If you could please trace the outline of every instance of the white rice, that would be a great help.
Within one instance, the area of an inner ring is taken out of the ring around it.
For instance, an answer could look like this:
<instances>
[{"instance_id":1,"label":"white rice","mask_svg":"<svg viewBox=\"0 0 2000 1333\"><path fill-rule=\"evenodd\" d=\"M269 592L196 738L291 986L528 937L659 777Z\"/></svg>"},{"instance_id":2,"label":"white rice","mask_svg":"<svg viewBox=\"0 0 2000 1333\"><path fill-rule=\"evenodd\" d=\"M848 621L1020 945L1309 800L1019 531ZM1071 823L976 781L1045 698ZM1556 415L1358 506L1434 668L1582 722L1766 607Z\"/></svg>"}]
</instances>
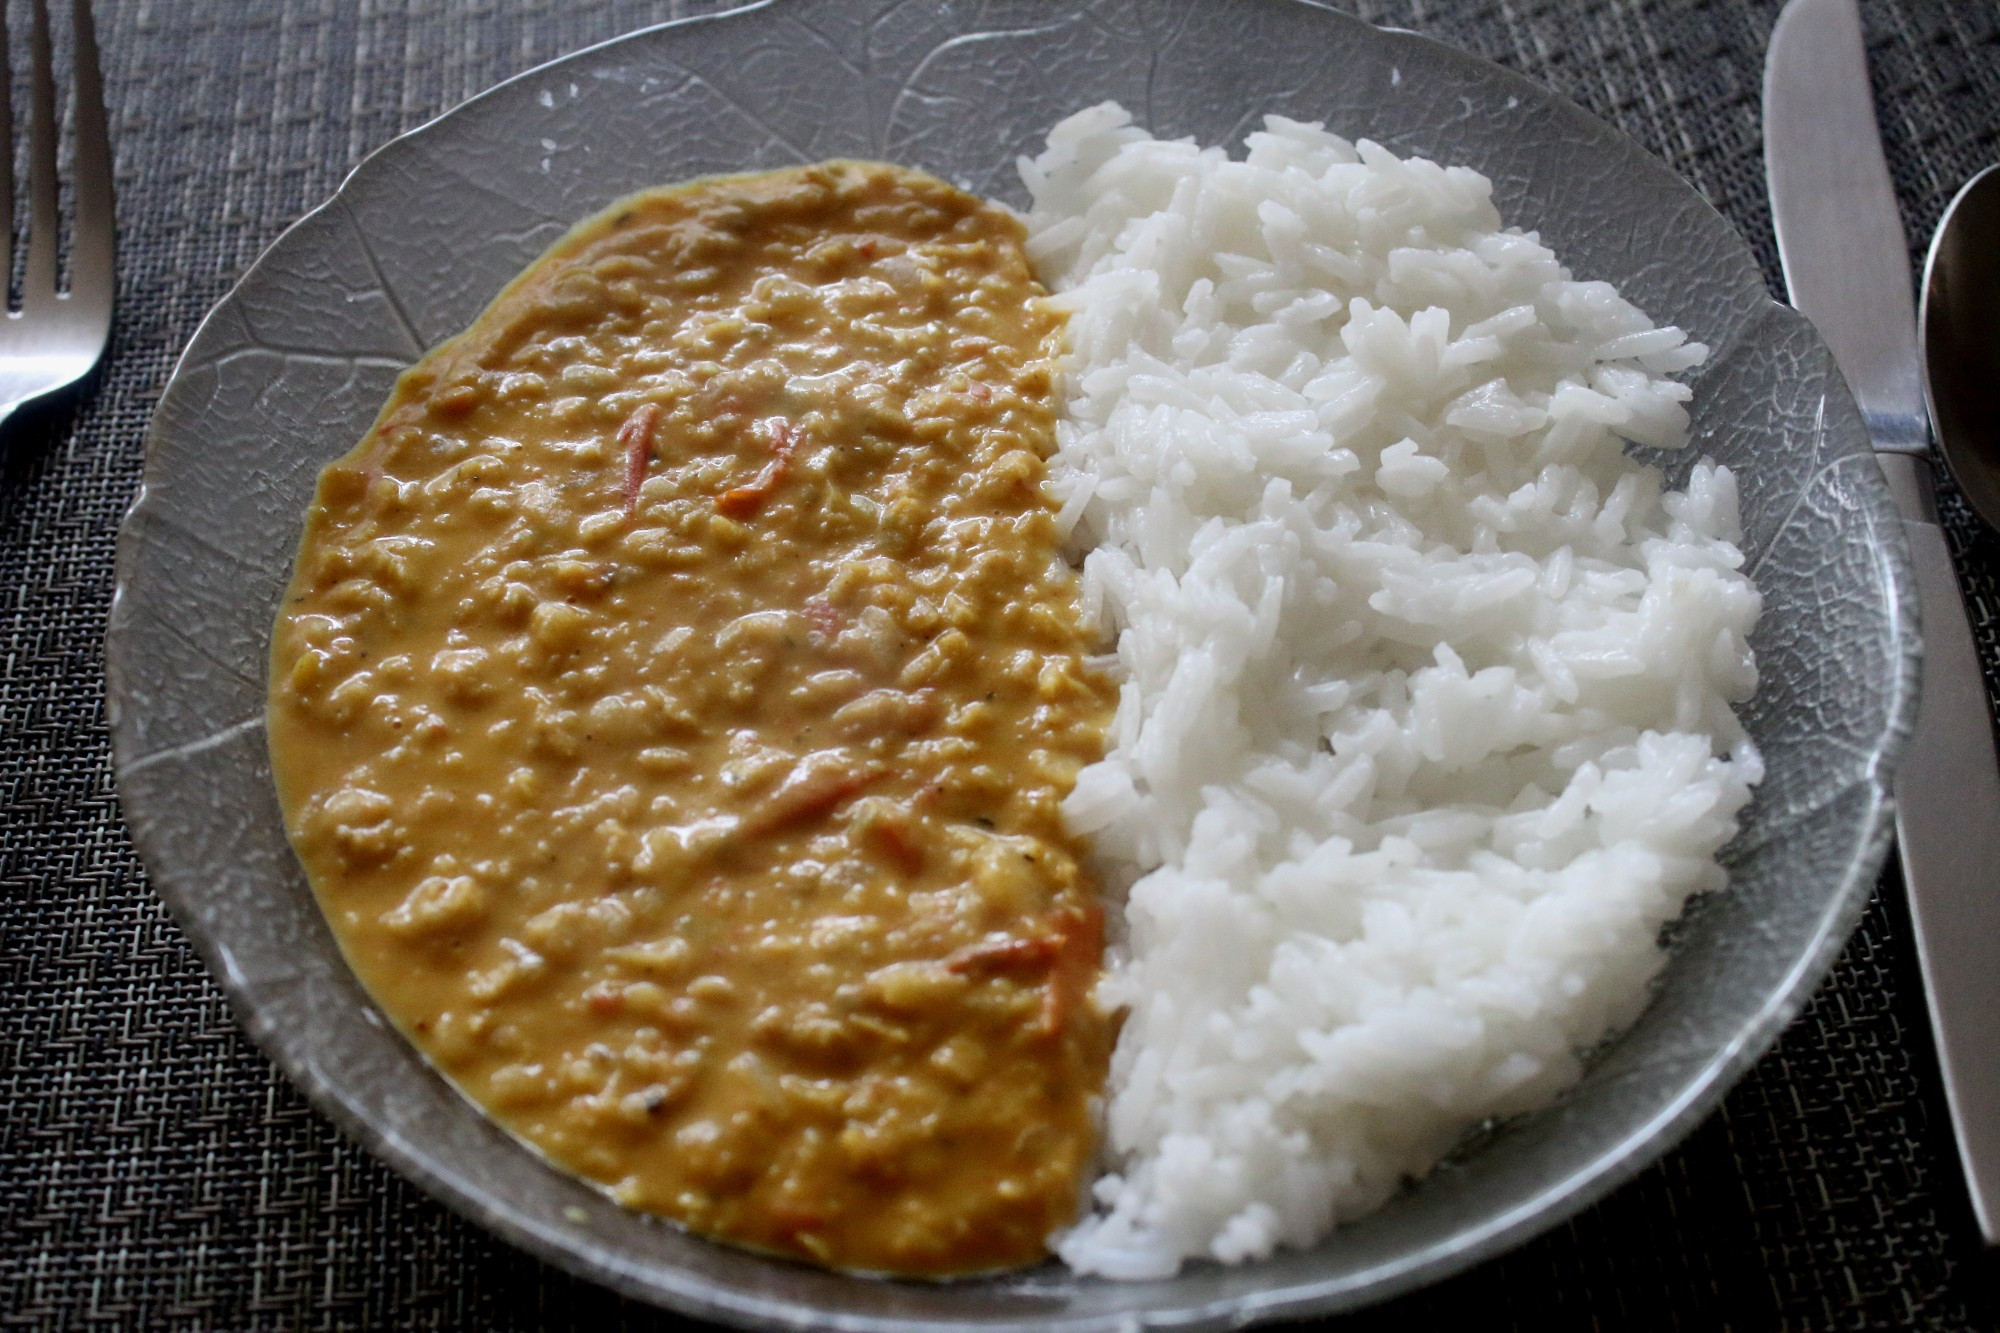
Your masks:
<instances>
[{"instance_id":1,"label":"white rice","mask_svg":"<svg viewBox=\"0 0 2000 1333\"><path fill-rule=\"evenodd\" d=\"M1069 405L1051 475L1085 562L1084 595L1115 630L1123 686L1108 757L1085 771L1065 809L1130 893L1101 998L1127 1010L1105 1110L1108 1163L1090 1217L1058 1242L1072 1267L1123 1279L1170 1275L1189 1256L1234 1263L1313 1243L1337 1223L1375 1208L1484 1121L1546 1105L1579 1075L1577 1054L1633 1021L1663 960L1656 939L1690 895L1725 882L1715 860L1762 769L1730 707L1756 684L1747 640L1760 606L1740 556L1735 480L1705 460L1676 493L1623 445L1683 446L1688 388L1667 378L1707 355L1597 282L1575 281L1533 234L1503 228L1485 178L1271 116L1238 162L1219 149L1154 140L1110 104L1068 118L1022 172L1033 195L1031 253L1070 317Z\"/></svg>"}]
</instances>

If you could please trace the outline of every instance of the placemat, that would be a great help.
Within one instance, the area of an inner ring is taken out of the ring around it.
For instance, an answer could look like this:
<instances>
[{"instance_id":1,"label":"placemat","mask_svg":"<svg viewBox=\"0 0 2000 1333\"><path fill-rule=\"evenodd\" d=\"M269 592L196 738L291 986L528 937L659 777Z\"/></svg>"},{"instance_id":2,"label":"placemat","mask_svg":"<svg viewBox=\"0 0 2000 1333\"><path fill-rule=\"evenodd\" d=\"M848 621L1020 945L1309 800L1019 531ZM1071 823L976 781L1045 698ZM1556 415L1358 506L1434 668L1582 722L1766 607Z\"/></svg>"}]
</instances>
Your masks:
<instances>
[{"instance_id":1,"label":"placemat","mask_svg":"<svg viewBox=\"0 0 2000 1333\"><path fill-rule=\"evenodd\" d=\"M137 485L145 420L177 354L206 310L257 252L373 147L515 71L695 6L622 0L413 0L398 6L323 0L98 0L98 19L119 169L120 309L107 366L86 395L15 422L0 451L0 1327L230 1329L645 1329L681 1324L529 1260L437 1205L342 1138L249 1046L185 941L150 892L119 821L104 725L101 652L115 528ZM1354 1329L1971 1329L2000 1327L1994 1263L1980 1252L1953 1158L1899 887L1891 874L1834 974L1805 1015L1683 1147L1571 1224L1467 1274L1342 1323ZM1698 186L1747 235L1779 290L1758 141L1761 64L1776 0L1358 0L1362 17L1429 32L1545 81L1626 130ZM1888 150L1911 237L1926 238L1957 184L2000 155L2000 7L1987 0L1863 0ZM2000 699L2000 545L1948 494L1947 515ZM17 117L25 116L24 42L15 42ZM13 31L26 33L26 0L12 0Z\"/></svg>"}]
</instances>

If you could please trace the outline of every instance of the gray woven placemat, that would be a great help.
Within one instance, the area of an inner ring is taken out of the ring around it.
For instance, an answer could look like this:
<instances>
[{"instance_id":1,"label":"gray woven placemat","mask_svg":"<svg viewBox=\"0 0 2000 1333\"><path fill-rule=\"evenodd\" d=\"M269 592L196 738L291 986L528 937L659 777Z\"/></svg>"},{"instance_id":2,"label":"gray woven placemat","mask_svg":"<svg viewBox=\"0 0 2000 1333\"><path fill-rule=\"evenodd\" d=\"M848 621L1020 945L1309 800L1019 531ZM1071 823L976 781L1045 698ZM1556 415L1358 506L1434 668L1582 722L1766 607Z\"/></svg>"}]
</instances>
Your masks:
<instances>
[{"instance_id":1,"label":"gray woven placemat","mask_svg":"<svg viewBox=\"0 0 2000 1333\"><path fill-rule=\"evenodd\" d=\"M137 482L144 422L177 351L234 275L369 149L514 71L678 11L638 0L413 0L404 8L326 0L97 0L119 168L121 307L109 363L90 394L16 424L0 455L0 1327L492 1329L653 1328L673 1323L522 1257L441 1208L341 1138L250 1048L189 948L148 890L118 818L104 732L99 638L108 607L113 532ZM1352 1328L1631 1329L1996 1328L1993 1263L1979 1253L1953 1161L1897 886L1890 881L1814 1005L1686 1145L1575 1222L1471 1273L1352 1320ZM1776 279L1758 138L1760 70L1775 0L1360 0L1364 17L1430 32L1544 80L1619 125L1692 179L1747 235ZM1911 236L1926 236L1958 182L2000 154L2000 9L1990 0L1865 0L1889 151ZM2000 543L1954 506L1949 511L1990 672L2000 682Z\"/></svg>"}]
</instances>

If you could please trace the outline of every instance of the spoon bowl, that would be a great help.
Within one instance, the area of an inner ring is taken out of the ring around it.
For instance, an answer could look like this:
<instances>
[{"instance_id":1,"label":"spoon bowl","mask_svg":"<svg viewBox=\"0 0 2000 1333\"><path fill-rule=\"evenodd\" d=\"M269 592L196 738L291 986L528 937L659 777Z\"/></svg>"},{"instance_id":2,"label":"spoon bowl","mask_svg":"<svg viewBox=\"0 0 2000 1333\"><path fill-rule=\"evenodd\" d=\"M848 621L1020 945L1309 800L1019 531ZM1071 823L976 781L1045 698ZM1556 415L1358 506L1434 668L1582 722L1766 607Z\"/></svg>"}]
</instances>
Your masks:
<instances>
[{"instance_id":1,"label":"spoon bowl","mask_svg":"<svg viewBox=\"0 0 2000 1333\"><path fill-rule=\"evenodd\" d=\"M1986 168L1963 187L1943 215L1925 265L1919 321L1919 343L1926 397L1938 445L1950 472L1973 510L1990 526L2000 528L2000 402L2000 165Z\"/></svg>"}]
</instances>

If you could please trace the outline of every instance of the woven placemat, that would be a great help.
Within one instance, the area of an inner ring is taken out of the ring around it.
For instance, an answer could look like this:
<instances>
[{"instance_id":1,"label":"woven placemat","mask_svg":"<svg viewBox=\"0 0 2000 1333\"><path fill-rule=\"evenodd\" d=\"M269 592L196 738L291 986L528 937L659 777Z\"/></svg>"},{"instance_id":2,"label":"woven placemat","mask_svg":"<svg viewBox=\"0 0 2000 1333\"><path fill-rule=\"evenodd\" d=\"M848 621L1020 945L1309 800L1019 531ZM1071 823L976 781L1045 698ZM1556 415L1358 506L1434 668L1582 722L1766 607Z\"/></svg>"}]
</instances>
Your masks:
<instances>
[{"instance_id":1,"label":"woven placemat","mask_svg":"<svg viewBox=\"0 0 2000 1333\"><path fill-rule=\"evenodd\" d=\"M232 279L289 221L321 200L366 151L496 81L542 60L680 12L682 5L621 0L416 0L397 7L308 0L98 0L119 172L121 306L108 364L89 394L17 422L0 453L0 1195L0 1326L228 1329L625 1329L675 1324L523 1257L429 1200L341 1137L244 1041L214 986L149 890L118 818L104 725L101 656L115 527L137 484L144 423L177 352ZM1467 1274L1349 1321L1352 1328L1609 1329L1995 1329L2000 1306L1958 1182L1899 892L1892 876L1813 1006L1684 1146L1575 1222ZM1744 231L1776 283L1759 143L1760 67L1775 0L1362 0L1363 17L1432 33L1549 83L1627 131L1685 175ZM1865 0L1888 149L1911 236L1926 237L1957 184L2000 153L2000 9L1988 0ZM2000 542L1946 499L1989 670L2000 683ZM26 0L13 0L14 31L25 32Z\"/></svg>"}]
</instances>

